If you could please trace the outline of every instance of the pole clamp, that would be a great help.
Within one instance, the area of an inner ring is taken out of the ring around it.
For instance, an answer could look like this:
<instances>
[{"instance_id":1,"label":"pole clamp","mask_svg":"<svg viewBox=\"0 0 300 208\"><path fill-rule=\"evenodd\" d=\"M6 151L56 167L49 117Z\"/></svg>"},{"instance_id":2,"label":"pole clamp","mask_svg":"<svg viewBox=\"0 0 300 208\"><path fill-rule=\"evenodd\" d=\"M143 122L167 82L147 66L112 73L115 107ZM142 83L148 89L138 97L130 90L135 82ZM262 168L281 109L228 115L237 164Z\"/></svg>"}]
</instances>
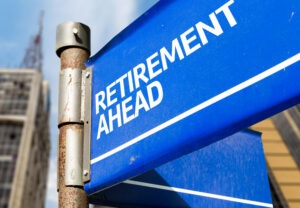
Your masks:
<instances>
[{"instance_id":1,"label":"pole clamp","mask_svg":"<svg viewBox=\"0 0 300 208\"><path fill-rule=\"evenodd\" d=\"M90 158L91 128L91 110L92 104L91 106L92 86L92 67L90 67L85 70L83 70L82 81L82 93L82 112L81 114L84 125L84 129L83 142L84 140L83 147L83 181L86 182L90 181Z\"/></svg>"}]
</instances>

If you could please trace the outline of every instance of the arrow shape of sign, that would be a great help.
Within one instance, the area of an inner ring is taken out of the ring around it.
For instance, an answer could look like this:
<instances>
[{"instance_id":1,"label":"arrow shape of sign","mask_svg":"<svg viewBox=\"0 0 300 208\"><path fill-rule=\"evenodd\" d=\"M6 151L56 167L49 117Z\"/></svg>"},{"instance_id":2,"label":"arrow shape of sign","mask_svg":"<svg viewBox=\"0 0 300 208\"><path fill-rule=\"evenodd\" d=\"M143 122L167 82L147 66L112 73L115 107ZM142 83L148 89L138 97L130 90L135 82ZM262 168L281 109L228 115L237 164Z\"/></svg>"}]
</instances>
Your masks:
<instances>
[{"instance_id":1,"label":"arrow shape of sign","mask_svg":"<svg viewBox=\"0 0 300 208\"><path fill-rule=\"evenodd\" d=\"M85 185L86 191L91 194L154 168L164 163L217 141L294 105L300 102L300 65L299 61L300 55L300 18L297 14L300 7L300 2L293 0L287 2L275 1L244 1L222 0L212 2L175 0L161 1L99 51L87 64L93 68L91 115L91 181Z\"/></svg>"}]
</instances>

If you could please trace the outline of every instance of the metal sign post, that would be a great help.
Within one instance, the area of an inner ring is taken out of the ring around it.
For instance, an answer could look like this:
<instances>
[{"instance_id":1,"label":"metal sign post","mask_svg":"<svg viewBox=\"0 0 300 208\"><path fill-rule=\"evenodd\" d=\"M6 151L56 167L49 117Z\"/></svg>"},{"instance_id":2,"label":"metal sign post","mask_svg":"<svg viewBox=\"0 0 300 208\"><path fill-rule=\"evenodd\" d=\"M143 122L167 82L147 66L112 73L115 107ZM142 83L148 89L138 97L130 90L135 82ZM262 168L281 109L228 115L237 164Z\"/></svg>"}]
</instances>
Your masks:
<instances>
[{"instance_id":1,"label":"metal sign post","mask_svg":"<svg viewBox=\"0 0 300 208\"><path fill-rule=\"evenodd\" d=\"M58 120L59 134L58 163L58 181L59 203L59 207L77 207L83 208L88 207L88 201L87 196L83 189L83 173L82 169L83 157L83 126L84 126L81 112L82 106L81 98L82 96L82 73L85 68L85 62L88 58L90 54L90 30L87 26L80 23L70 22L61 24L57 27L56 52L61 60L60 80L59 101L59 122Z\"/></svg>"}]
</instances>

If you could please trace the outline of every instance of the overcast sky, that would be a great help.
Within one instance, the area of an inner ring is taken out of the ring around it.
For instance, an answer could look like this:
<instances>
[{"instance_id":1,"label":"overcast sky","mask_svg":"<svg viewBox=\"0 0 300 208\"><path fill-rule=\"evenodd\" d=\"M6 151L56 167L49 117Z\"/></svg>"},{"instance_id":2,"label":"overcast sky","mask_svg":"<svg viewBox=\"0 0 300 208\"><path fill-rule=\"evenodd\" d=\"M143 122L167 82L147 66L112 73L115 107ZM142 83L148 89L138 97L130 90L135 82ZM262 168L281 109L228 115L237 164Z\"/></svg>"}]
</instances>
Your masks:
<instances>
[{"instance_id":1,"label":"overcast sky","mask_svg":"<svg viewBox=\"0 0 300 208\"><path fill-rule=\"evenodd\" d=\"M58 131L57 130L57 109L58 86L59 59L55 54L55 38L56 26L61 23L68 21L78 21L87 24L91 29L91 51L93 55L113 37L155 3L158 0L66 0L62 1L58 0L2 0L0 10L0 68L18 68L31 38L38 32L38 18L42 9L45 13L43 24L43 47L44 63L43 67L44 79L49 80L51 93L51 117L50 121L51 129L51 144L52 144L49 175L46 208L57 207L56 178L56 148Z\"/></svg>"}]
</instances>

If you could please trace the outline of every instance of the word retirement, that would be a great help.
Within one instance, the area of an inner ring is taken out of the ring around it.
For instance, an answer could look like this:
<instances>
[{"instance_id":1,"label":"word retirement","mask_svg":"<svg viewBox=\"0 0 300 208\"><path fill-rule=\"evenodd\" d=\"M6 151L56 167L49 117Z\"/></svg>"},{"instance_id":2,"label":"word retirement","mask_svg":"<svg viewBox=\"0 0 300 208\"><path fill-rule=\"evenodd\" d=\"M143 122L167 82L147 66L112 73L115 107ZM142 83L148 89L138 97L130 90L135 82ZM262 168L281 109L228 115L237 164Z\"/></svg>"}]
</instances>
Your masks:
<instances>
[{"instance_id":1,"label":"word retirement","mask_svg":"<svg viewBox=\"0 0 300 208\"><path fill-rule=\"evenodd\" d=\"M182 33L176 38L171 41L170 51L164 46L145 59L143 63L138 64L106 87L104 90L100 91L95 94L95 111L96 115L100 114L99 119L97 135L97 139L101 138L103 134L108 134L139 116L142 111L147 112L154 108L162 103L164 96L163 87L157 77L167 71L170 65L182 60L206 45L209 41L207 37L207 33L210 33L216 36L221 36L224 32L222 26L218 18L222 15L227 21L223 22L231 27L235 26L237 23L229 7L234 4L234 0L230 0L210 14L209 13L210 25L206 24L201 21L192 26ZM176 73L174 70L172 73Z\"/></svg>"}]
</instances>

